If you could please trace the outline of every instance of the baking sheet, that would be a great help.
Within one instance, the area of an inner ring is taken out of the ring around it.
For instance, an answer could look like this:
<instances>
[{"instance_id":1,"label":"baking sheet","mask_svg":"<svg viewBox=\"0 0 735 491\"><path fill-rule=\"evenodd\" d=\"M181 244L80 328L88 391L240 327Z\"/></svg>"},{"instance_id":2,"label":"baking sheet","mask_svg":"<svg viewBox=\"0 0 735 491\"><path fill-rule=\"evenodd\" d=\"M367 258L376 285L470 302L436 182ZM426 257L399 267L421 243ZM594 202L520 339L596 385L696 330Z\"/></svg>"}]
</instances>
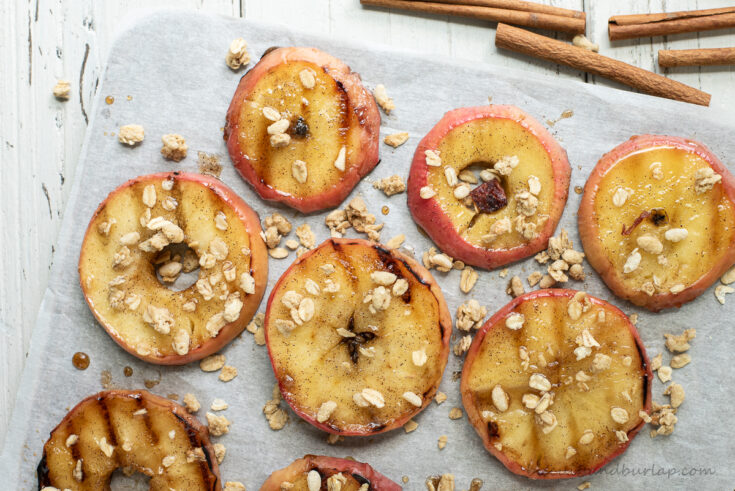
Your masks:
<instances>
[{"instance_id":1,"label":"baking sheet","mask_svg":"<svg viewBox=\"0 0 735 491\"><path fill-rule=\"evenodd\" d=\"M451 375L461 369L461 360L451 354L440 389L450 397L441 407L433 404L416 418L419 428L410 435L399 429L379 436L346 439L330 447L325 435L291 413L290 423L282 431L271 431L261 411L275 382L264 347L257 346L247 331L222 351L240 375L226 385L214 373L203 373L196 362L184 367L160 367L144 363L118 348L91 316L78 285L77 261L84 230L96 206L110 191L134 175L173 170L197 171L197 150L219 155L224 167L221 178L264 217L277 209L297 224L309 222L321 243L329 234L322 221L325 213L303 217L288 209L265 203L241 179L230 164L222 138L225 112L240 76L225 66L224 55L231 39L243 36L256 59L270 46L311 45L331 52L359 72L368 88L384 83L398 108L382 121L381 136L398 130L410 132L410 140L397 150L381 144L381 163L351 194L364 196L371 212L384 222L383 241L402 232L419 256L432 245L411 222L404 193L388 198L371 187L373 181L399 172L405 179L417 142L447 110L457 107L492 103L517 105L543 122L556 120L564 111L572 110L574 116L556 121L550 129L567 151L572 167L571 189L581 185L601 155L636 133L661 133L693 138L706 143L726 164L732 164L735 153L735 117L704 108L571 81L547 78L511 69L430 58L341 39L327 39L237 19L178 11L162 11L131 21L115 42L100 86L61 231L49 285L42 304L2 458L4 489L37 489L35 469L48 433L72 406L86 396L101 390L100 373L109 370L113 385L122 388L144 388L144 380L161 380L151 391L160 395L195 393L203 405L200 418L215 397L225 399L231 407L223 413L233 422L229 435L213 439L226 445L227 455L220 471L224 480L239 480L256 490L270 472L307 453L351 456L368 463L397 482L408 475L407 489L423 489L425 477L450 471L456 475L457 489L468 489L471 478L483 479L486 489L569 488L589 479L597 489L687 489L730 489L735 478L731 463L735 450L735 431L728 418L735 403L730 366L734 335L729 320L735 310L735 296L724 307L715 302L711 289L683 308L654 315L614 298L587 264L587 280L568 284L619 305L627 313L639 313L639 331L651 357L663 350L663 333L697 327L698 335L691 345L692 364L674 372L674 380L685 387L687 399L678 413L679 422L673 436L650 439L645 428L625 453L593 476L562 482L535 482L512 474L486 452L467 419L449 420L450 408L461 405L458 382ZM435 272L452 312L467 298L476 298L492 313L511 299L503 292L507 281L494 272L483 272L470 296L459 293L459 270L446 274ZM162 159L160 137L172 131L186 136L190 156L178 164ZM138 123L146 128L146 142L133 150L116 142L119 125ZM580 195L571 190L561 224L579 246L575 222ZM270 260L269 290L295 257L293 252L286 260ZM91 354L91 366L85 371L76 371L70 361L76 350ZM531 258L510 266L510 276L539 269ZM667 403L661 382L654 380L654 400ZM446 449L437 449L437 437L448 435ZM135 369L132 377L122 375L125 365ZM386 217L379 213L383 203L391 209ZM110 94L116 99L111 106L102 100Z\"/></svg>"}]
</instances>

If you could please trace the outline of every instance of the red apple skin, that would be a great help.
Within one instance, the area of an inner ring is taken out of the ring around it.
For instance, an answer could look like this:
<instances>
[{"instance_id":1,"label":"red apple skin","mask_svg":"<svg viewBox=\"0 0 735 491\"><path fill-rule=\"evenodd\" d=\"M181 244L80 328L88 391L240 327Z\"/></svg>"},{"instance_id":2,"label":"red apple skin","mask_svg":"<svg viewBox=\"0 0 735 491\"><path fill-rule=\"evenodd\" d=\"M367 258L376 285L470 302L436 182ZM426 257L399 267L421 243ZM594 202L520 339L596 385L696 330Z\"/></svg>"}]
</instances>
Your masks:
<instances>
[{"instance_id":1,"label":"red apple skin","mask_svg":"<svg viewBox=\"0 0 735 491\"><path fill-rule=\"evenodd\" d=\"M316 48L298 47L272 49L264 54L260 61L242 77L227 112L224 136L231 159L241 176L252 185L262 199L281 202L304 213L308 213L337 206L346 198L361 179L371 171L379 162L379 138L381 117L374 99L362 84L359 74L351 71L350 67L340 60ZM301 61L313 63L327 71L345 89L361 130L361 154L356 158L351 158L351 165L346 169L339 184L318 195L302 198L280 194L276 189L263 182L250 164L248 156L241 151L237 136L240 132L239 119L242 104L249 96L262 76L279 65L291 61Z\"/></svg>"},{"instance_id":2,"label":"red apple skin","mask_svg":"<svg viewBox=\"0 0 735 491\"><path fill-rule=\"evenodd\" d=\"M468 264L487 269L493 269L519 260L537 253L547 248L548 240L556 228L567 200L571 171L566 152L546 129L535 119L517 107L506 105L483 106L460 108L447 112L444 116L420 142L414 155L407 184L408 206L416 223L423 228L441 250ZM435 199L422 199L419 193L421 188L427 184L428 168L424 151L437 148L442 139L454 128L470 121L487 118L499 118L513 120L537 137L549 155L553 169L555 187L553 200L555 204L548 219L535 238L523 245L507 249L494 250L476 246L462 239Z\"/></svg>"},{"instance_id":3,"label":"red apple skin","mask_svg":"<svg viewBox=\"0 0 735 491\"><path fill-rule=\"evenodd\" d=\"M714 171L721 175L723 190L730 201L735 203L735 178L716 156L704 145L696 141L683 138L661 135L637 135L616 147L601 158L592 172L586 184L578 213L578 222L579 232L584 251L590 264L600 275L608 287L619 297L655 312L668 308L679 307L699 296L722 276L735 262L735 241L731 243L727 252L710 271L680 293L661 293L650 296L641 291L633 291L624 284L599 245L594 204L600 181L611 167L629 154L652 147L665 146L677 148L694 153L708 163Z\"/></svg>"},{"instance_id":4,"label":"red apple skin","mask_svg":"<svg viewBox=\"0 0 735 491\"><path fill-rule=\"evenodd\" d=\"M130 346L107 325L87 295L85 284L80 275L80 284L89 308L102 327L119 346L132 355L147 362L163 365L181 365L196 361L219 351L243 331L256 312L264 296L268 275L268 256L266 246L261 236L262 230L258 214L251 208L231 189L216 178L203 174L179 172L166 172L133 178L113 191L99 206L90 221L84 237L94 232L92 225L96 217L104 208L109 200L118 193L142 180L156 179L165 180L171 178L178 180L197 182L207 187L233 208L246 227L250 238L251 260L251 274L255 281L255 293L244 297L242 310L238 319L225 325L216 337L191 350L185 355L170 355L159 357L151 355L143 356ZM85 249L83 247L79 262L79 269L84 261Z\"/></svg>"},{"instance_id":5,"label":"red apple skin","mask_svg":"<svg viewBox=\"0 0 735 491\"><path fill-rule=\"evenodd\" d=\"M218 465L213 446L209 438L208 428L179 404L169 399L155 395L145 390L106 390L87 397L74 406L50 433L52 434L59 428L71 423L80 409L91 401L115 398L129 398L143 400L149 405L156 405L163 409L171 411L180 420L186 425L192 442L203 447L206 457L206 464L211 474L211 491L218 491L222 489ZM46 448L44 447L43 457L38 467L39 490L51 485L48 481L49 477L46 465Z\"/></svg>"},{"instance_id":6,"label":"red apple skin","mask_svg":"<svg viewBox=\"0 0 735 491\"><path fill-rule=\"evenodd\" d=\"M316 248L304 254L293 263L282 275L272 289L267 304L265 319L268 320L272 303L276 292L294 267L304 261L318 249L330 241L339 244L359 244L369 247L378 247L405 263L414 274L420 277L422 282L429 287L431 291L437 299L440 308L439 315L442 332L441 373L445 369L449 355L452 330L452 320L441 289L428 270L411 257L405 255L394 249L363 239L341 238L329 238ZM325 423L321 423L297 406L291 395L285 388L282 380L277 381L283 398L298 416L319 429L332 434L337 434L345 436L360 436L373 435L389 431L401 427L408 421L430 405L441 381L439 379L430 392L425 395L423 406L401 418L396 418L392 424L385 426L377 431L367 431L363 432L339 430ZM277 373L275 360L269 347L269 358L275 375ZM264 329L266 346L270 346L268 329Z\"/></svg>"},{"instance_id":7,"label":"red apple skin","mask_svg":"<svg viewBox=\"0 0 735 491\"><path fill-rule=\"evenodd\" d=\"M645 425L643 421L628 432L629 442L620 443L613 454L601 456L599 462L582 472L529 473L523 466L507 457L503 452L496 449L492 444L488 434L487 428L469 390L467 377L468 371L463 371L460 387L464 407L470 422L482 439L486 450L498 459L507 469L516 474L537 480L572 478L593 474L627 449L633 439ZM573 298L578 290L566 289L543 289L527 293L512 300L489 319L485 323L476 334L465 360L465 366L469 366L478 355L483 339L492 326L507 315L522 302L544 297ZM635 340L645 368L646 384L644 411L650 413L652 403L651 384L653 377L649 359L637 329L620 309L598 298L587 295L592 304L605 307L607 313L613 314L628 320L628 327Z\"/></svg>"},{"instance_id":8,"label":"red apple skin","mask_svg":"<svg viewBox=\"0 0 735 491\"><path fill-rule=\"evenodd\" d=\"M259 491L280 491L280 484L285 481L292 481L301 475L311 470L315 469L328 476L342 472L361 476L369 481L371 491L400 491L402 487L373 469L370 465L352 460L323 456L307 455L295 461L285 468L273 472L261 487Z\"/></svg>"}]
</instances>

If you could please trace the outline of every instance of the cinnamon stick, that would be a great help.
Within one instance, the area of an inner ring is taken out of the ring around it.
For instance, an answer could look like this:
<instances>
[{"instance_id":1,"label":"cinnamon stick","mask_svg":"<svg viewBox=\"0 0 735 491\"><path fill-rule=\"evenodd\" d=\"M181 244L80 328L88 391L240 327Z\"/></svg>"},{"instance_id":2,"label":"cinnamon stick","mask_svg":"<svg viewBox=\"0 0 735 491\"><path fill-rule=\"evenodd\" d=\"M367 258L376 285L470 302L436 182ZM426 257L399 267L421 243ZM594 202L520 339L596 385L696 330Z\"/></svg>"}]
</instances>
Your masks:
<instances>
[{"instance_id":1,"label":"cinnamon stick","mask_svg":"<svg viewBox=\"0 0 735 491\"><path fill-rule=\"evenodd\" d=\"M651 95L707 106L710 102L711 96L704 92L665 77L611 58L569 44L502 23L498 25L495 42L496 46L565 65L617 81Z\"/></svg>"},{"instance_id":2,"label":"cinnamon stick","mask_svg":"<svg viewBox=\"0 0 735 491\"><path fill-rule=\"evenodd\" d=\"M614 40L665 35L690 32L695 32L735 27L735 6L723 8L665 13L624 15L611 17L608 22L608 31L610 40Z\"/></svg>"},{"instance_id":3,"label":"cinnamon stick","mask_svg":"<svg viewBox=\"0 0 735 491\"><path fill-rule=\"evenodd\" d=\"M586 16L585 12L538 3L520 0L413 0L416 1L433 1L437 3L445 3L459 5L471 5L478 6L539 13L584 19Z\"/></svg>"},{"instance_id":4,"label":"cinnamon stick","mask_svg":"<svg viewBox=\"0 0 735 491\"><path fill-rule=\"evenodd\" d=\"M431 14L467 17L483 20L501 22L530 27L577 34L585 32L586 18L580 18L526 11L487 7L482 6L449 4L425 1L395 0L360 0L361 5L400 9Z\"/></svg>"},{"instance_id":5,"label":"cinnamon stick","mask_svg":"<svg viewBox=\"0 0 735 491\"><path fill-rule=\"evenodd\" d=\"M700 49L676 50L659 50L658 55L658 62L660 66L665 67L692 66L715 65L735 65L735 47L730 47L726 48Z\"/></svg>"}]
</instances>

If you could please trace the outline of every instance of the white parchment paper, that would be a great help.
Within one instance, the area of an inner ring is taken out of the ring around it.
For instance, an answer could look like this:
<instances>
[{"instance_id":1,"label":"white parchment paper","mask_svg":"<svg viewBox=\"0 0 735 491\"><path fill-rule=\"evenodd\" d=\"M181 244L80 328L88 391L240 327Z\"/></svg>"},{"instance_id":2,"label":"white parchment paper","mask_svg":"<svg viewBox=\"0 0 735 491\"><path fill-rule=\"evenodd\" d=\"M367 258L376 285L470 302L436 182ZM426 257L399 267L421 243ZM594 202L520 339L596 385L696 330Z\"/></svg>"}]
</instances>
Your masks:
<instances>
[{"instance_id":1,"label":"white parchment paper","mask_svg":"<svg viewBox=\"0 0 735 491\"><path fill-rule=\"evenodd\" d=\"M225 112L240 77L224 64L224 55L232 38L245 37L255 60L270 46L309 45L331 52L359 72L368 88L383 82L396 103L397 111L382 120L382 134L408 130L412 138L397 150L381 144L381 163L353 192L364 196L371 212L384 222L383 241L402 232L420 256L432 243L418 231L407 210L405 193L388 198L372 188L372 181L399 172L405 179L417 142L448 109L491 102L517 105L543 122L557 119L567 109L575 114L554 124L550 129L567 151L573 169L571 187L582 186L600 156L634 134L659 133L699 139L727 164L735 164L735 118L709 109L571 81L547 78L505 68L417 56L351 40L318 38L277 27L235 19L176 11L162 11L130 22L113 47L93 111L73 189L66 210L49 285L44 298L2 458L3 489L37 489L35 470L49 432L79 399L101 390L100 371L109 370L114 385L123 388L144 388L144 380L161 379L151 391L160 395L195 393L203 406L200 417L215 397L226 399L231 407L224 413L233 423L229 435L213 439L227 445L227 456L221 468L224 480L239 480L256 490L270 472L307 453L351 456L368 463L397 482L408 475L407 489L422 489L426 476L447 472L455 473L459 490L468 488L471 478L483 479L486 489L570 488L590 479L595 489L731 489L735 478L731 464L735 451L735 431L731 422L735 398L732 386L733 320L735 297L722 307L715 301L711 289L683 308L654 315L615 298L587 264L587 281L568 284L612 302L628 313L639 312L639 330L650 356L663 350L663 334L695 326L699 331L690 351L694 362L674 373L674 380L684 385L688 397L678 413L679 423L673 436L650 439L645 429L624 454L592 477L564 482L535 482L512 474L486 452L467 419L449 420L450 408L461 405L458 382L451 375L461 369L461 361L452 354L440 389L450 397L441 407L433 404L415 419L420 427L410 435L399 429L380 436L346 439L334 446L326 445L326 435L293 415L285 429L271 432L261 411L275 384L265 347L256 346L247 331L223 350L229 363L237 367L240 375L227 385L217 380L216 374L202 372L196 363L181 367L160 367L144 363L118 348L91 316L78 285L77 261L84 230L96 206L116 187L136 175L172 170L197 171L197 150L220 155L224 168L221 178L264 217L278 209L297 224L309 221L320 242L328 237L322 214L307 216L261 201L231 166L222 138ZM459 271L436 275L453 313L466 298L477 298L492 314L509 300L498 272L481 272L479 282L469 296L459 293ZM190 156L178 165L160 157L161 136L172 131L186 136ZM147 133L143 144L132 149L118 143L115 134L121 124L140 123ZM571 190L562 223L578 246L576 213L581 196ZM293 253L286 260L270 260L269 293L270 288L295 257ZM91 354L91 366L85 371L76 371L70 361L76 350ZM525 276L538 267L531 258L511 266L509 274ZM663 386L655 380L654 399L664 403ZM448 435L448 444L442 452L436 447L439 435ZM132 378L122 375L125 365L135 369ZM384 203L391 208L387 217L379 213ZM103 102L107 95L115 96L114 105Z\"/></svg>"}]
</instances>

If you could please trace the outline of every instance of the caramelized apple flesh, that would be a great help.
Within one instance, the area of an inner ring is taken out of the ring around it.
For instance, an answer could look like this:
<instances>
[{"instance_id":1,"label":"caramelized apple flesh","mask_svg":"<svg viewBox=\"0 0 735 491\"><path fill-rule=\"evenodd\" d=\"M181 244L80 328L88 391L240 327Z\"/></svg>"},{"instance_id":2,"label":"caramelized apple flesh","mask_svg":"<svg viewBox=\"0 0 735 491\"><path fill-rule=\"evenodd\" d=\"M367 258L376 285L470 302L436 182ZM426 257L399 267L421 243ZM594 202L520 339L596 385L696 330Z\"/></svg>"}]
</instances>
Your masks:
<instances>
[{"instance_id":1,"label":"caramelized apple flesh","mask_svg":"<svg viewBox=\"0 0 735 491\"><path fill-rule=\"evenodd\" d=\"M334 164L343 145L347 148L346 162L351 163L350 154L359 152L359 130L353 128L355 115L351 113L347 94L329 74L313 63L301 61L293 61L283 64L270 71L257 82L248 100L243 104L239 119L239 126L248 130L240 132L241 151L247 155L258 177L272 187L295 197L304 197L320 192L323 188L338 185L344 172L336 168ZM267 128L274 123L263 115L264 107L273 107L289 120L290 143L281 149L271 146ZM292 168L294 160L300 160L306 163L308 171L306 183L300 183L293 177ZM299 73L304 70L310 70L315 76L315 86L307 90L300 82Z\"/></svg>"},{"instance_id":2,"label":"caramelized apple flesh","mask_svg":"<svg viewBox=\"0 0 735 491\"><path fill-rule=\"evenodd\" d=\"M74 408L52 432L44 448L43 458L39 468L39 487L50 486L60 489L93 490L108 489L112 473L120 467L150 476L150 490L186 489L191 490L204 490L219 489L217 465L206 428L174 402L143 391L106 391L87 398Z\"/></svg>"},{"instance_id":3,"label":"caramelized apple flesh","mask_svg":"<svg viewBox=\"0 0 735 491\"><path fill-rule=\"evenodd\" d=\"M335 206L345 198L360 179L378 163L378 145L380 117L375 101L362 84L359 76L341 61L326 53L313 48L289 47L270 50L241 80L231 102L226 118L225 137L230 155L238 171L264 199L280 201L305 213Z\"/></svg>"},{"instance_id":4,"label":"caramelized apple flesh","mask_svg":"<svg viewBox=\"0 0 735 491\"><path fill-rule=\"evenodd\" d=\"M514 106L490 105L455 109L448 112L421 141L415 152L407 185L409 208L415 221L422 227L441 250L465 263L489 269L493 269L534 254L545 248L558 223L566 202L571 171L565 151L545 128L531 116Z\"/></svg>"},{"instance_id":5,"label":"caramelized apple flesh","mask_svg":"<svg viewBox=\"0 0 735 491\"><path fill-rule=\"evenodd\" d=\"M474 340L461 376L463 400L471 421L487 446L513 472L536 478L570 477L591 473L624 449L643 423L639 413L650 405L650 372L635 329L622 312L606 303L570 290L544 290L519 297L488 321ZM579 316L571 316L570 302L577 302L576 298L584 298ZM515 330L508 326L517 315L523 315L522 327Z\"/></svg>"},{"instance_id":6,"label":"caramelized apple flesh","mask_svg":"<svg viewBox=\"0 0 735 491\"><path fill-rule=\"evenodd\" d=\"M346 434L364 434L381 432L401 425L429 403L440 381L448 355L448 341L451 325L443 298L428 273L417 263L379 245L360 240L331 239L297 261L281 278L271 294L265 321L266 339L274 371L284 397L299 415L327 431ZM367 388L381 401L366 404L360 396ZM375 281L375 272L384 273L390 278L382 284ZM326 403L335 407L326 415L320 418L320 409ZM403 396L407 391L415 395L413 403ZM413 363L414 352L420 353L421 363Z\"/></svg>"},{"instance_id":7,"label":"caramelized apple flesh","mask_svg":"<svg viewBox=\"0 0 735 491\"><path fill-rule=\"evenodd\" d=\"M82 246L79 264L80 281L88 303L94 314L113 339L134 355L158 363L183 363L206 356L208 346L217 349L242 330L254 313L262 297L267 276L267 260L257 215L230 190L213 178L196 175L165 173L136 178L113 191L100 206L91 221ZM199 280L179 292L170 288L157 277L155 264L168 246L160 247L163 243L191 248ZM165 233L153 224L164 220L179 229L178 235L152 248L145 245ZM163 328L157 328L147 315L149 306L168 313L168 321ZM237 297L239 308L234 310L213 330L212 318L223 313L231 297ZM244 290L240 279L243 272L253 278L253 289ZM144 194L151 200L146 204Z\"/></svg>"},{"instance_id":8,"label":"caramelized apple flesh","mask_svg":"<svg viewBox=\"0 0 735 491\"><path fill-rule=\"evenodd\" d=\"M474 245L496 249L507 249L529 242L515 227L508 233L501 235L488 245L483 239L490 231L492 224L505 217L513 221L519 215L517 211L517 194L528 191L528 179L535 175L541 184L536 213L525 221L535 224L540 229L554 206L555 183L551 159L545 148L536 136L517 122L510 119L479 119L453 128L442 140L437 149L442 161L442 167L429 167L427 182L437 193L436 199L443 212L448 216L463 239ZM454 196L452 187L448 185L444 167L452 167L458 175L465 168L492 168L494 163L508 156L516 156L519 163L508 176L498 177L507 198L507 205L492 213L484 213L469 206Z\"/></svg>"},{"instance_id":9,"label":"caramelized apple flesh","mask_svg":"<svg viewBox=\"0 0 735 491\"><path fill-rule=\"evenodd\" d=\"M621 279L630 288L640 290L649 283L656 293L670 292L675 285L691 285L712 269L732 242L735 235L735 211L720 182L706 192L698 193L695 184L697 171L710 168L708 163L698 155L681 149L663 147L650 149L627 156L610 169L600 181L594 208L602 248L615 270L620 272ZM657 223L654 216L647 217L627 235L623 235L622 226L632 226L641 213L662 210L666 216ZM663 246L660 253L650 252L639 246L638 242L642 236L654 236ZM624 265L635 248L641 255L640 265L631 273L623 273ZM673 229L685 229L687 237L676 242L666 239L666 233ZM616 206L612 201L618 189L625 189L628 195L622 206ZM660 168L661 175L655 171L656 166Z\"/></svg>"}]
</instances>

